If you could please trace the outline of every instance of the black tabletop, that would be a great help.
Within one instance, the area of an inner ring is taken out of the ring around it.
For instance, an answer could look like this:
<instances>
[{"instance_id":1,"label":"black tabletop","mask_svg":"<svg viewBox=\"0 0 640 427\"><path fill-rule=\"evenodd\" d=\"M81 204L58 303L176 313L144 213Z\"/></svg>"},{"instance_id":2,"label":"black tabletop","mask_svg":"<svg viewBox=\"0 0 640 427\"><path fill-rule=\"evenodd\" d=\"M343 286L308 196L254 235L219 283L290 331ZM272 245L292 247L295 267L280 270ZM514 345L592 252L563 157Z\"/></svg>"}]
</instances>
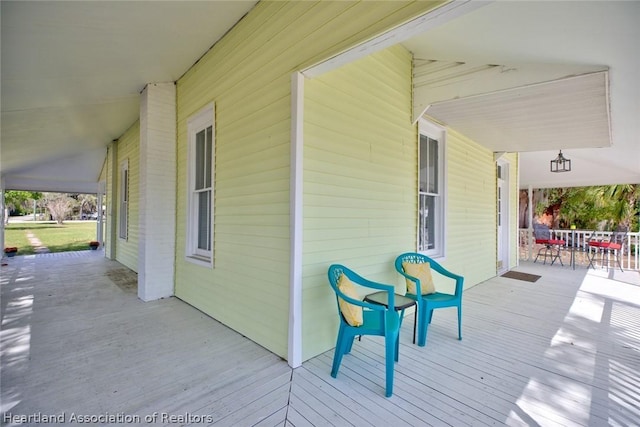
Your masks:
<instances>
[{"instance_id":1,"label":"black tabletop","mask_svg":"<svg viewBox=\"0 0 640 427\"><path fill-rule=\"evenodd\" d=\"M388 293L384 291L381 291L365 296L364 301L381 305L388 306ZM395 310L398 311L412 306L416 304L416 301L412 299L399 294L395 294Z\"/></svg>"}]
</instances>

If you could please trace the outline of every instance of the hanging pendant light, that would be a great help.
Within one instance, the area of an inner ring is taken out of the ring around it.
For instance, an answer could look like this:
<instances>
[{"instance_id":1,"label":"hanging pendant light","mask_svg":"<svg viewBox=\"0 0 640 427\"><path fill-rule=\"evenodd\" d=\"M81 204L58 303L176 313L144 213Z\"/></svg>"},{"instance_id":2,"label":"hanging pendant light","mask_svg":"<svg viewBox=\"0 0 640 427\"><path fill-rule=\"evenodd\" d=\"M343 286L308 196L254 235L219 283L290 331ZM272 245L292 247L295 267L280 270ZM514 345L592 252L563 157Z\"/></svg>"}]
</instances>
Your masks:
<instances>
[{"instance_id":1,"label":"hanging pendant light","mask_svg":"<svg viewBox=\"0 0 640 427\"><path fill-rule=\"evenodd\" d=\"M555 159L550 161L550 171L555 173L562 172L567 172L571 171L571 160L564 157L561 150L560 150L558 155Z\"/></svg>"}]
</instances>

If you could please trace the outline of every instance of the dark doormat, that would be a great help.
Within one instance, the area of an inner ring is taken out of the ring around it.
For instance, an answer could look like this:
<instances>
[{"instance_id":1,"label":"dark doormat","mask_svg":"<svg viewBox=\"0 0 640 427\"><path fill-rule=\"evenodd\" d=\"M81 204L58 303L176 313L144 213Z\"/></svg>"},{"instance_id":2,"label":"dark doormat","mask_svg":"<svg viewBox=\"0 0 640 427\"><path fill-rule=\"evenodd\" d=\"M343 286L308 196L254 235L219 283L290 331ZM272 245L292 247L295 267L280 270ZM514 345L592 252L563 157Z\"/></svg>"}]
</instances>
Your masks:
<instances>
[{"instance_id":1,"label":"dark doormat","mask_svg":"<svg viewBox=\"0 0 640 427\"><path fill-rule=\"evenodd\" d=\"M521 280L529 282L535 282L542 276L525 273L514 271L509 271L504 274L500 277L512 278L513 279Z\"/></svg>"}]
</instances>

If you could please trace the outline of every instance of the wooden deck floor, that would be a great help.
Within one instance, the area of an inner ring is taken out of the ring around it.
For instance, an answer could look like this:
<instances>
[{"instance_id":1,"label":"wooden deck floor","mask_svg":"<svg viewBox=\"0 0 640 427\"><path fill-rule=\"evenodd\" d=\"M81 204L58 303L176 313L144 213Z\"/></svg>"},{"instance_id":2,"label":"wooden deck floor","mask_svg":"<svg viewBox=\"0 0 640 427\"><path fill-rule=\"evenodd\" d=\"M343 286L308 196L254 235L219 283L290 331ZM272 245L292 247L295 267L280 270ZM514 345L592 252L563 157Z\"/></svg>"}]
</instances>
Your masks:
<instances>
[{"instance_id":1,"label":"wooden deck floor","mask_svg":"<svg viewBox=\"0 0 640 427\"><path fill-rule=\"evenodd\" d=\"M327 352L292 370L285 361L175 298L143 304L136 296L134 273L115 262L105 260L98 251L60 255L50 254L12 258L1 270L1 413L3 425L33 425L55 415L59 425L74 425L92 415L96 424L259 426L391 425L478 426L490 425L535 426L627 426L640 424L640 275L636 272L577 269L525 263L518 270L543 276L534 283L498 277L467 290L463 299L463 341L456 340L455 310L436 311L425 348L411 344L412 318L406 319L401 336L400 360L396 366L394 397L384 398L383 343L370 336L355 344L352 353L344 358L337 380L329 376L333 352Z\"/></svg>"}]
</instances>

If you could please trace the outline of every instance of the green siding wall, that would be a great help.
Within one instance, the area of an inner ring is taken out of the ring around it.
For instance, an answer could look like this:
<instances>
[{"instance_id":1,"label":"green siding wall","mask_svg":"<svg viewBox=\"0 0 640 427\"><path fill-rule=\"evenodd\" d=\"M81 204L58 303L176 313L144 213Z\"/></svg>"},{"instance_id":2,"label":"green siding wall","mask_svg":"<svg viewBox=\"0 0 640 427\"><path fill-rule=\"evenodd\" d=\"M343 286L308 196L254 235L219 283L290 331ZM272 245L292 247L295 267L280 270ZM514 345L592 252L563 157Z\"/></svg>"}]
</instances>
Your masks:
<instances>
[{"instance_id":1,"label":"green siding wall","mask_svg":"<svg viewBox=\"0 0 640 427\"><path fill-rule=\"evenodd\" d=\"M303 360L311 357L334 346L338 322L334 295L327 281L327 269L331 263L343 263L366 277L394 285L398 281L392 263L398 254L415 246L416 212L417 129L411 122L411 93L412 57L403 47L396 46L343 67L306 83L304 121L304 176L303 323Z\"/></svg>"},{"instance_id":2,"label":"green siding wall","mask_svg":"<svg viewBox=\"0 0 640 427\"><path fill-rule=\"evenodd\" d=\"M119 238L119 234L116 231L116 260L134 271L138 271L139 211L139 153L140 133L139 120L134 125L129 128L118 141L117 154L118 159L117 166L118 175L115 179L116 197L116 208L114 212L116 219L114 226L118 229L121 202L119 194L120 185L120 164L128 158L129 183L128 236L126 240Z\"/></svg>"},{"instance_id":3,"label":"green siding wall","mask_svg":"<svg viewBox=\"0 0 640 427\"><path fill-rule=\"evenodd\" d=\"M496 177L496 164L491 151L467 138L452 129L448 129L445 154L447 183L446 236L446 258L442 264L452 271L465 277L465 289L496 275L497 242L496 237L497 224L496 203L497 184Z\"/></svg>"},{"instance_id":4,"label":"green siding wall","mask_svg":"<svg viewBox=\"0 0 640 427\"><path fill-rule=\"evenodd\" d=\"M443 2L280 2L262 1L177 82L177 110L178 172L176 284L176 295L281 356L287 357L289 309L289 178L291 110L290 87L291 73L313 64L421 14ZM215 269L209 269L189 263L184 257L186 216L187 160L186 120L211 101L216 107L215 242Z\"/></svg>"}]
</instances>

